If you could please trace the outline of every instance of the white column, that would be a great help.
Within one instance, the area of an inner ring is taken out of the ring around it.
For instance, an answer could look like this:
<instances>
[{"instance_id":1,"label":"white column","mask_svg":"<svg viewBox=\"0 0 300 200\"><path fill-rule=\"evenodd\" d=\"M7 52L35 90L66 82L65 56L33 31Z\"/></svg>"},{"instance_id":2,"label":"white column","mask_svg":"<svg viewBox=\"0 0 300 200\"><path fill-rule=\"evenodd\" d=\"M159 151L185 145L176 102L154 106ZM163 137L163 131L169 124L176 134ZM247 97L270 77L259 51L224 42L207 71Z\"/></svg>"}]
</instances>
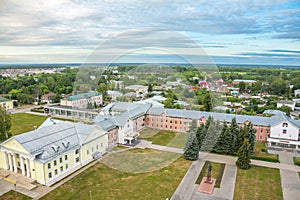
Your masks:
<instances>
[{"instance_id":1,"label":"white column","mask_svg":"<svg viewBox=\"0 0 300 200\"><path fill-rule=\"evenodd\" d=\"M31 177L30 174L30 170L31 170L29 165L30 165L29 159L27 157L26 162L26 173L27 177Z\"/></svg>"},{"instance_id":2,"label":"white column","mask_svg":"<svg viewBox=\"0 0 300 200\"><path fill-rule=\"evenodd\" d=\"M24 162L23 158L24 160L24 158L20 156L19 159L20 159L20 163L22 174L23 175L25 175L25 171Z\"/></svg>"},{"instance_id":3,"label":"white column","mask_svg":"<svg viewBox=\"0 0 300 200\"><path fill-rule=\"evenodd\" d=\"M13 152L13 158L14 172L18 173L17 172L17 165L16 156Z\"/></svg>"},{"instance_id":4,"label":"white column","mask_svg":"<svg viewBox=\"0 0 300 200\"><path fill-rule=\"evenodd\" d=\"M8 156L7 152L4 152L4 163L5 161L4 169L7 170L9 169Z\"/></svg>"},{"instance_id":5,"label":"white column","mask_svg":"<svg viewBox=\"0 0 300 200\"><path fill-rule=\"evenodd\" d=\"M11 155L10 153L6 154L8 155L9 166L9 170L12 171L13 171L13 167Z\"/></svg>"}]
</instances>

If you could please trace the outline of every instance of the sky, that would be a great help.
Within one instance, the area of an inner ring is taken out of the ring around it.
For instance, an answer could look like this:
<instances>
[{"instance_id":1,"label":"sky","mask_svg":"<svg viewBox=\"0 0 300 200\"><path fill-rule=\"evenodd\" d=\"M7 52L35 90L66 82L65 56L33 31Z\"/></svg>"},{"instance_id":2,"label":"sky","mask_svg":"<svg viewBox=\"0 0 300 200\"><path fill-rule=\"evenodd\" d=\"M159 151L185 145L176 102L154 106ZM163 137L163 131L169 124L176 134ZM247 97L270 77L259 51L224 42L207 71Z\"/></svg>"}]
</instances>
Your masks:
<instances>
[{"instance_id":1,"label":"sky","mask_svg":"<svg viewBox=\"0 0 300 200\"><path fill-rule=\"evenodd\" d=\"M161 0L145 1L123 0L58 0L52 1L28 0L24 1L14 0L0 0L0 64L70 63L102 62L106 61L137 63L165 63L188 62L196 58L207 56L212 63L219 64L247 64L270 65L293 65L300 66L300 2L296 0L248 0L243 0L177 1Z\"/></svg>"}]
</instances>

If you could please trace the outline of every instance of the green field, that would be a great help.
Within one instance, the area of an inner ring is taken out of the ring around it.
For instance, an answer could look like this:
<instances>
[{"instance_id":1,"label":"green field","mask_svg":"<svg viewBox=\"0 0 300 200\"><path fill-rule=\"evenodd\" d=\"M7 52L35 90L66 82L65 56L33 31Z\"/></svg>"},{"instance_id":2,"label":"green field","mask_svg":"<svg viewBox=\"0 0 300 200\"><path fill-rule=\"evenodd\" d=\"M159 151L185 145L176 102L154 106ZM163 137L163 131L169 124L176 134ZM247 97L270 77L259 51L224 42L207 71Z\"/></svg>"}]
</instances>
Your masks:
<instances>
[{"instance_id":1,"label":"green field","mask_svg":"<svg viewBox=\"0 0 300 200\"><path fill-rule=\"evenodd\" d=\"M141 139L145 139L153 142L153 144L156 144L166 146L181 148L184 148L185 143L187 135L186 133L180 133L171 131L159 130L147 128L147 129L142 130L139 137Z\"/></svg>"},{"instance_id":2,"label":"green field","mask_svg":"<svg viewBox=\"0 0 300 200\"><path fill-rule=\"evenodd\" d=\"M216 179L215 188L220 188L220 186L222 179L225 166L226 165L222 163L210 162L212 166L212 172L211 177L215 179ZM206 161L195 183L198 184L200 184L204 176L205 177L207 175L208 163L207 161Z\"/></svg>"},{"instance_id":3,"label":"green field","mask_svg":"<svg viewBox=\"0 0 300 200\"><path fill-rule=\"evenodd\" d=\"M255 154L251 156L251 159L262 160L272 162L279 162L279 156L274 154L269 154L267 153L267 149L265 143L261 142L256 142L255 145Z\"/></svg>"},{"instance_id":4,"label":"green field","mask_svg":"<svg viewBox=\"0 0 300 200\"><path fill-rule=\"evenodd\" d=\"M98 163L80 174L68 182L64 184L47 195L42 199L90 199L89 191L91 191L93 199L109 200L114 199L141 199L145 200L162 199L170 198L175 191L191 164L191 161L188 161L181 157L180 157L168 166L157 170L145 173L129 173L111 168L102 163ZM138 163L137 162L148 164L151 163L151 159L147 156L147 154L156 152L153 150L135 150L131 153L135 153L140 155L140 157L130 157L135 160L128 159L128 162ZM108 158L112 156L116 161L121 158L116 154L111 154ZM157 156L153 156L153 161L157 161ZM161 154L165 154L165 152L158 152ZM130 165L130 163L126 163L126 165ZM124 156L126 154L120 154Z\"/></svg>"},{"instance_id":5,"label":"green field","mask_svg":"<svg viewBox=\"0 0 300 200\"><path fill-rule=\"evenodd\" d=\"M0 199L7 200L28 200L33 199L29 197L20 193L16 192L12 190L10 190L10 191L6 193L1 196L0 195Z\"/></svg>"},{"instance_id":6,"label":"green field","mask_svg":"<svg viewBox=\"0 0 300 200\"><path fill-rule=\"evenodd\" d=\"M283 196L281 186L281 181L279 169L268 168L264 167L256 166L251 166L250 170L244 170L238 169L237 174L234 195L234 200L282 200Z\"/></svg>"},{"instance_id":7,"label":"green field","mask_svg":"<svg viewBox=\"0 0 300 200\"><path fill-rule=\"evenodd\" d=\"M36 115L24 113L16 113L18 114L14 114L10 115L11 117L12 126L10 131L12 135L15 135L30 131L34 130L34 126L39 126L48 118L45 116Z\"/></svg>"}]
</instances>

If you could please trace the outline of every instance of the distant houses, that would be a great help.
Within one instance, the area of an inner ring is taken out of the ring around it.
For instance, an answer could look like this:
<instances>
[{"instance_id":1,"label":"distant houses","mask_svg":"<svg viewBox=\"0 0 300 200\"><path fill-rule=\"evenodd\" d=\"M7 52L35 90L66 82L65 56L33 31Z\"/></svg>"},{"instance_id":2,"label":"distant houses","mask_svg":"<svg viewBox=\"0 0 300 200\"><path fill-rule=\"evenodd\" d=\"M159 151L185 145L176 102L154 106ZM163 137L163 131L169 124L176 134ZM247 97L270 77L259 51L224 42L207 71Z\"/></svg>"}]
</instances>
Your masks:
<instances>
[{"instance_id":1,"label":"distant houses","mask_svg":"<svg viewBox=\"0 0 300 200\"><path fill-rule=\"evenodd\" d=\"M1 97L0 98L0 105L5 111L9 111L9 110L13 109L13 100L8 99Z\"/></svg>"},{"instance_id":2,"label":"distant houses","mask_svg":"<svg viewBox=\"0 0 300 200\"><path fill-rule=\"evenodd\" d=\"M69 96L63 99L61 99L60 104L61 106L65 106L74 108L79 109L86 109L88 108L88 104L91 104L93 107L95 103L98 106L102 104L103 103L102 98L102 94L101 94L97 92L88 92L90 93L86 93Z\"/></svg>"}]
</instances>

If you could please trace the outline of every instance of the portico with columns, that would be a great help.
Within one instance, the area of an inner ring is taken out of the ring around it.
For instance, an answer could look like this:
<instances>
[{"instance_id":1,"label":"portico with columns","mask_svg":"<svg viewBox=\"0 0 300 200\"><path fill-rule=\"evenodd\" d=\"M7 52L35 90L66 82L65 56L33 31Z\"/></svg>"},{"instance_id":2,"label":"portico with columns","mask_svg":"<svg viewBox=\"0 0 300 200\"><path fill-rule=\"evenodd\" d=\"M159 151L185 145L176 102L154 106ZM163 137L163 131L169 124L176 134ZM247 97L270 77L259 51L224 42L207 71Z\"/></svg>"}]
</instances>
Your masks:
<instances>
[{"instance_id":1,"label":"portico with columns","mask_svg":"<svg viewBox=\"0 0 300 200\"><path fill-rule=\"evenodd\" d=\"M15 152L3 149L1 150L4 155L4 166L3 168L12 172L19 173L20 173L24 176L26 176L30 178L32 178L32 176L30 164L30 158L28 155L24 155L20 153Z\"/></svg>"}]
</instances>

